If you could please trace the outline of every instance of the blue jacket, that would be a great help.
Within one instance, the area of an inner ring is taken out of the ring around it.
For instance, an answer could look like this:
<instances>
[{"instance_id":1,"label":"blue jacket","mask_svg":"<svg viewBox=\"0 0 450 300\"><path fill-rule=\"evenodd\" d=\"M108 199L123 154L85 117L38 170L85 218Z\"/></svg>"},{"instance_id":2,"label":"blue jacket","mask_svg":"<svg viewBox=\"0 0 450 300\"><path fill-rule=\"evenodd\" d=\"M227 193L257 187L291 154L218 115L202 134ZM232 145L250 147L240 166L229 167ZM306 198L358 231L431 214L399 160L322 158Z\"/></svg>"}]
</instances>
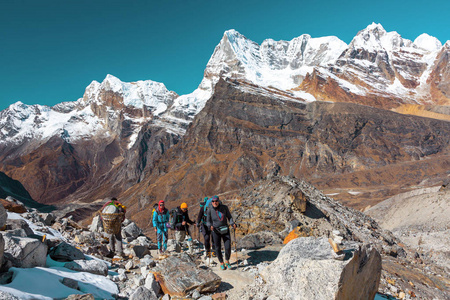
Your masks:
<instances>
[{"instance_id":1,"label":"blue jacket","mask_svg":"<svg viewBox=\"0 0 450 300\"><path fill-rule=\"evenodd\" d=\"M167 230L166 223L168 223L170 218L169 213L169 212L165 207L164 210L161 214L157 208L153 214L152 222L154 227L160 230Z\"/></svg>"}]
</instances>

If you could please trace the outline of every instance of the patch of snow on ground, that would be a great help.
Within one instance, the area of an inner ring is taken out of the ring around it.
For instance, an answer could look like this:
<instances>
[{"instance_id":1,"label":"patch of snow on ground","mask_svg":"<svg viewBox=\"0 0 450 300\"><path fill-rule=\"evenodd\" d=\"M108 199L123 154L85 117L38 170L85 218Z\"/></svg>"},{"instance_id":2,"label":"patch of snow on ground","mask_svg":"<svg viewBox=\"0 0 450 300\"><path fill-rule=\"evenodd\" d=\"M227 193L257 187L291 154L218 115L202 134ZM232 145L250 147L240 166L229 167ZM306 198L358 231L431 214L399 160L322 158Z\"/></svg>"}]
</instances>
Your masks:
<instances>
[{"instance_id":1,"label":"patch of snow on ground","mask_svg":"<svg viewBox=\"0 0 450 300\"><path fill-rule=\"evenodd\" d=\"M84 272L77 272L61 267L41 268L43 267L29 268L13 268L8 269L14 273L12 282L5 285L0 285L0 290L11 294L22 299L36 299L41 300L63 299L73 294L84 294L89 293L93 294L96 299L115 299L114 295L119 293L118 287L115 283L103 276ZM80 290L76 290L68 287L62 284L63 278L69 278L78 282Z\"/></svg>"},{"instance_id":2,"label":"patch of snow on ground","mask_svg":"<svg viewBox=\"0 0 450 300\"><path fill-rule=\"evenodd\" d=\"M356 195L361 194L361 192L353 191L348 191L348 193L352 195Z\"/></svg>"}]
</instances>

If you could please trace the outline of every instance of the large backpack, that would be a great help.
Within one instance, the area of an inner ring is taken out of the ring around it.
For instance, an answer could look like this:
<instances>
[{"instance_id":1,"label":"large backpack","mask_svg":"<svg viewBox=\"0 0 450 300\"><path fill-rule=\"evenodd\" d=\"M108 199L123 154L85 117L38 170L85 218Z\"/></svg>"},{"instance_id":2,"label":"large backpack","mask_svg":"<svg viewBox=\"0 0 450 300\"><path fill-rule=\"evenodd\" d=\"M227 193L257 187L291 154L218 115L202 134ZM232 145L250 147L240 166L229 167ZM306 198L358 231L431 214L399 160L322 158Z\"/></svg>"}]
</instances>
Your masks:
<instances>
[{"instance_id":1,"label":"large backpack","mask_svg":"<svg viewBox=\"0 0 450 300\"><path fill-rule=\"evenodd\" d=\"M172 227L175 225L176 221L175 219L178 213L177 212L177 208L174 208L169 211L170 219L169 223L170 223ZM171 228L174 229L176 228Z\"/></svg>"},{"instance_id":2,"label":"large backpack","mask_svg":"<svg viewBox=\"0 0 450 300\"><path fill-rule=\"evenodd\" d=\"M203 213L202 222L206 224L207 213L208 209L211 204L212 200L213 197L206 199L203 206Z\"/></svg>"}]
</instances>

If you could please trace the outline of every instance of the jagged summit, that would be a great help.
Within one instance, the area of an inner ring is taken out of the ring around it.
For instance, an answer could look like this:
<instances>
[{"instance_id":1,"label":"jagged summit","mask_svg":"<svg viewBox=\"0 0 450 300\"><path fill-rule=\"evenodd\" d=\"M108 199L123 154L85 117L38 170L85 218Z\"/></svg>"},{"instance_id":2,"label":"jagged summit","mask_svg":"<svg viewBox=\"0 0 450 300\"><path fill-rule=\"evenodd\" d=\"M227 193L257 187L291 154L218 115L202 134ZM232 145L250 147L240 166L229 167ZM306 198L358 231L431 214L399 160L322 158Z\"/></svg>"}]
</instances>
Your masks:
<instances>
[{"instance_id":1,"label":"jagged summit","mask_svg":"<svg viewBox=\"0 0 450 300\"><path fill-rule=\"evenodd\" d=\"M122 97L121 102L125 106L130 106L141 109L145 106L152 108L154 114L158 115L165 111L168 107L178 95L174 92L168 91L164 84L150 80L133 82L129 83L123 82L118 78L112 75L108 74L101 84L100 82L94 81L87 87L83 98L87 103L91 103L93 101L101 101L101 93L107 92L111 92L121 96Z\"/></svg>"}]
</instances>

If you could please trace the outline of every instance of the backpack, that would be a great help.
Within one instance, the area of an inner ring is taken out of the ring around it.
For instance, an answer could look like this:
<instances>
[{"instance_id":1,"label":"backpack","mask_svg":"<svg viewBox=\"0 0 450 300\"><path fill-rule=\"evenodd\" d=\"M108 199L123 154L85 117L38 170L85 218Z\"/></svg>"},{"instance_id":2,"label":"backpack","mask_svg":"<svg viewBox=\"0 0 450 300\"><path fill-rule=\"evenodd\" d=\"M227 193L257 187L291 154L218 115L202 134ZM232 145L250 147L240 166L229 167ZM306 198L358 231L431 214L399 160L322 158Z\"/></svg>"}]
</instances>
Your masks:
<instances>
[{"instance_id":1,"label":"backpack","mask_svg":"<svg viewBox=\"0 0 450 300\"><path fill-rule=\"evenodd\" d=\"M151 212L151 217L153 220L153 216L155 212L158 207L158 203L155 203L153 206L152 213ZM153 222L150 222L152 227L153 227Z\"/></svg>"},{"instance_id":2,"label":"backpack","mask_svg":"<svg viewBox=\"0 0 450 300\"><path fill-rule=\"evenodd\" d=\"M177 215L177 208L174 208L169 211L170 218L169 219L169 224L174 225L176 221L175 219ZM173 227L172 229L174 229Z\"/></svg>"},{"instance_id":3,"label":"backpack","mask_svg":"<svg viewBox=\"0 0 450 300\"><path fill-rule=\"evenodd\" d=\"M204 214L203 212L202 222L206 224L207 212L210 205L212 201L212 198L214 197L209 198L205 197L205 202L203 202L203 210ZM202 208L202 205L201 206Z\"/></svg>"}]
</instances>

